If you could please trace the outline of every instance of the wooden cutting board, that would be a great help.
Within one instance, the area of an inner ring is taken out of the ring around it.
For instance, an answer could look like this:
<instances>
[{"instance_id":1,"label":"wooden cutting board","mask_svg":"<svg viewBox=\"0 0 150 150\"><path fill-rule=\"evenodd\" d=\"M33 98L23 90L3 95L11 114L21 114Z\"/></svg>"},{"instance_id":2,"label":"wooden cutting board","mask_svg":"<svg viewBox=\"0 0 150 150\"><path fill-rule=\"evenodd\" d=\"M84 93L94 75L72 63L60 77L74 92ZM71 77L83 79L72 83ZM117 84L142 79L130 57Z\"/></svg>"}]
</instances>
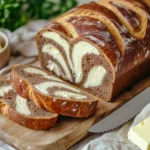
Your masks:
<instances>
[{"instance_id":1,"label":"wooden cutting board","mask_svg":"<svg viewBox=\"0 0 150 150\"><path fill-rule=\"evenodd\" d=\"M70 147L85 137L89 135L88 130L93 124L102 119L114 111L132 98L145 89L150 86L150 77L145 78L145 79L138 83L127 91L126 91L116 98L115 98L113 102L109 102L99 101L96 113L91 117L87 119L77 119L66 117L64 117L60 116L56 126L48 130L44 131L39 131L28 129L17 124L11 121L7 118L1 115L0 116L0 138L7 143L18 149L35 150L61 150L66 149Z\"/></svg>"}]
</instances>

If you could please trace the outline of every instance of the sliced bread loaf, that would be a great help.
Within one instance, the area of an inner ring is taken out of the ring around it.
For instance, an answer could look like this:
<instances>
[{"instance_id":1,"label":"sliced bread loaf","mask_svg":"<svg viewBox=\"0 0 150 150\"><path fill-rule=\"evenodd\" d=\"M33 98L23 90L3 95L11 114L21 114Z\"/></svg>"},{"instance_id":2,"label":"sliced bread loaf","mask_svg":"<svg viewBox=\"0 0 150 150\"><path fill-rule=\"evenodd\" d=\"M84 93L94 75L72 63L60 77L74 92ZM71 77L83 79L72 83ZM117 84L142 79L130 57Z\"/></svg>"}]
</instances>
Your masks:
<instances>
[{"instance_id":1,"label":"sliced bread loaf","mask_svg":"<svg viewBox=\"0 0 150 150\"><path fill-rule=\"evenodd\" d=\"M42 68L55 74L65 80L69 81L90 93L106 101L110 101L119 94L129 87L136 83L137 81L150 74L150 69L148 69L150 65L150 0L93 0L95 1L88 4L84 4L79 6L54 19L50 22L42 29L38 33L36 36L36 41L39 52L39 58Z\"/></svg>"},{"instance_id":2,"label":"sliced bread loaf","mask_svg":"<svg viewBox=\"0 0 150 150\"><path fill-rule=\"evenodd\" d=\"M94 113L98 102L98 98L96 98L88 93L60 79L52 74L49 74L45 72L41 69L37 67L21 65L15 65L12 70L11 75L11 81L14 88L19 95L25 98L32 99L35 103L37 105L48 110L62 115L74 117L87 117Z\"/></svg>"},{"instance_id":3,"label":"sliced bread loaf","mask_svg":"<svg viewBox=\"0 0 150 150\"><path fill-rule=\"evenodd\" d=\"M46 111L42 109L37 107L33 102L23 98L16 94L16 92L15 92L10 84L10 81L2 80L0 80L0 112L5 116L19 124L25 126L25 127L38 130L43 129L47 129L55 125L57 120L58 114Z\"/></svg>"}]
</instances>

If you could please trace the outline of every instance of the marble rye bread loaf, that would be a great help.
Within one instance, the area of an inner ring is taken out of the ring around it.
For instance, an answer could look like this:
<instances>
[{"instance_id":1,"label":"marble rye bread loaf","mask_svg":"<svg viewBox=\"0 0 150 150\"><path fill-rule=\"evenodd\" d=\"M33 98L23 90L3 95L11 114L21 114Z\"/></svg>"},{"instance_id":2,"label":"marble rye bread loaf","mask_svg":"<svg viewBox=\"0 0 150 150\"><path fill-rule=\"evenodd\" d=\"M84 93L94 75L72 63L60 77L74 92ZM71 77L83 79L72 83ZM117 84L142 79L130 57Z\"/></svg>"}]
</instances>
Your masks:
<instances>
[{"instance_id":1,"label":"marble rye bread loaf","mask_svg":"<svg viewBox=\"0 0 150 150\"><path fill-rule=\"evenodd\" d=\"M6 80L0 80L0 111L3 115L8 117L9 119L14 121L15 122L28 128L34 129L37 130L47 129L55 125L57 120L58 114L46 111L42 109L37 107L33 102L23 98L18 95L13 89L10 83L10 81Z\"/></svg>"},{"instance_id":2,"label":"marble rye bread loaf","mask_svg":"<svg viewBox=\"0 0 150 150\"><path fill-rule=\"evenodd\" d=\"M39 107L44 108L49 111L51 111L62 115L74 117L83 117L81 118L87 117L93 114L96 110L97 105L98 101L98 98L93 96L90 94L76 87L71 85L64 81L58 78L52 74L48 74L40 68L31 66L20 65L16 65L12 68L11 77L11 82L16 92L21 96L28 99L33 100L35 104Z\"/></svg>"},{"instance_id":3,"label":"marble rye bread loaf","mask_svg":"<svg viewBox=\"0 0 150 150\"><path fill-rule=\"evenodd\" d=\"M96 96L97 96L106 101L110 101L113 97L117 95L126 88L150 73L150 32L150 4L149 0L99 0L99 1L79 6L73 9L61 16L53 20L40 31L38 33L36 37L37 46L39 51L39 57L42 68L48 71L52 71L56 75L64 79L77 85L83 89Z\"/></svg>"}]
</instances>

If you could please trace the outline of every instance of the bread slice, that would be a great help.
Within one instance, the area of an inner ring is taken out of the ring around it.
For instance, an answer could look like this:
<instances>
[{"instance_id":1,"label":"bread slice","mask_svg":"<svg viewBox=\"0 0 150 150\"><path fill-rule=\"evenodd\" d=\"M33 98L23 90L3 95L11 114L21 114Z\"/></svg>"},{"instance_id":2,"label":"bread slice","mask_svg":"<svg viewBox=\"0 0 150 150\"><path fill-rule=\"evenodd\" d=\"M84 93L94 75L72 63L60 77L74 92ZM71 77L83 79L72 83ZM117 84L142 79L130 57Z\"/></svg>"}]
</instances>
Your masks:
<instances>
[{"instance_id":1,"label":"bread slice","mask_svg":"<svg viewBox=\"0 0 150 150\"><path fill-rule=\"evenodd\" d=\"M99 99L82 90L60 79L52 74L49 74L40 68L32 66L19 65L15 65L12 69L11 76L11 81L14 88L19 95L25 98L27 98L33 100L37 106L43 108L43 107L49 111L51 111L65 116L78 117L87 117L94 113Z\"/></svg>"},{"instance_id":2,"label":"bread slice","mask_svg":"<svg viewBox=\"0 0 150 150\"><path fill-rule=\"evenodd\" d=\"M13 89L10 83L10 81L4 80L0 80L0 112L5 116L17 123L26 127L29 128L37 130L47 129L55 125L57 120L58 114L46 111L42 109L37 107L33 102L23 98L18 95L17 94Z\"/></svg>"}]
</instances>

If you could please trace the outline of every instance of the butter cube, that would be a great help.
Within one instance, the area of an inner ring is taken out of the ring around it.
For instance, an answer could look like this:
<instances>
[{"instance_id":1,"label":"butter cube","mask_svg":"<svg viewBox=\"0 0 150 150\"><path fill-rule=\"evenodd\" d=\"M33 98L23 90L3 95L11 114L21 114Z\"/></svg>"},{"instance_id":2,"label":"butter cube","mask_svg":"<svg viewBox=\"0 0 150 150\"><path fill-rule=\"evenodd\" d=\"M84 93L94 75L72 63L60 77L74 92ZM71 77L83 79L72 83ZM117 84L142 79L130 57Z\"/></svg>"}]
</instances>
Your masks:
<instances>
[{"instance_id":1,"label":"butter cube","mask_svg":"<svg viewBox=\"0 0 150 150\"><path fill-rule=\"evenodd\" d=\"M139 147L143 150L150 150L150 118L149 118L145 120L134 127L130 129L129 133L128 134L128 139L133 142L133 143Z\"/></svg>"},{"instance_id":2,"label":"butter cube","mask_svg":"<svg viewBox=\"0 0 150 150\"><path fill-rule=\"evenodd\" d=\"M2 47L0 43L0 52L2 49Z\"/></svg>"}]
</instances>

